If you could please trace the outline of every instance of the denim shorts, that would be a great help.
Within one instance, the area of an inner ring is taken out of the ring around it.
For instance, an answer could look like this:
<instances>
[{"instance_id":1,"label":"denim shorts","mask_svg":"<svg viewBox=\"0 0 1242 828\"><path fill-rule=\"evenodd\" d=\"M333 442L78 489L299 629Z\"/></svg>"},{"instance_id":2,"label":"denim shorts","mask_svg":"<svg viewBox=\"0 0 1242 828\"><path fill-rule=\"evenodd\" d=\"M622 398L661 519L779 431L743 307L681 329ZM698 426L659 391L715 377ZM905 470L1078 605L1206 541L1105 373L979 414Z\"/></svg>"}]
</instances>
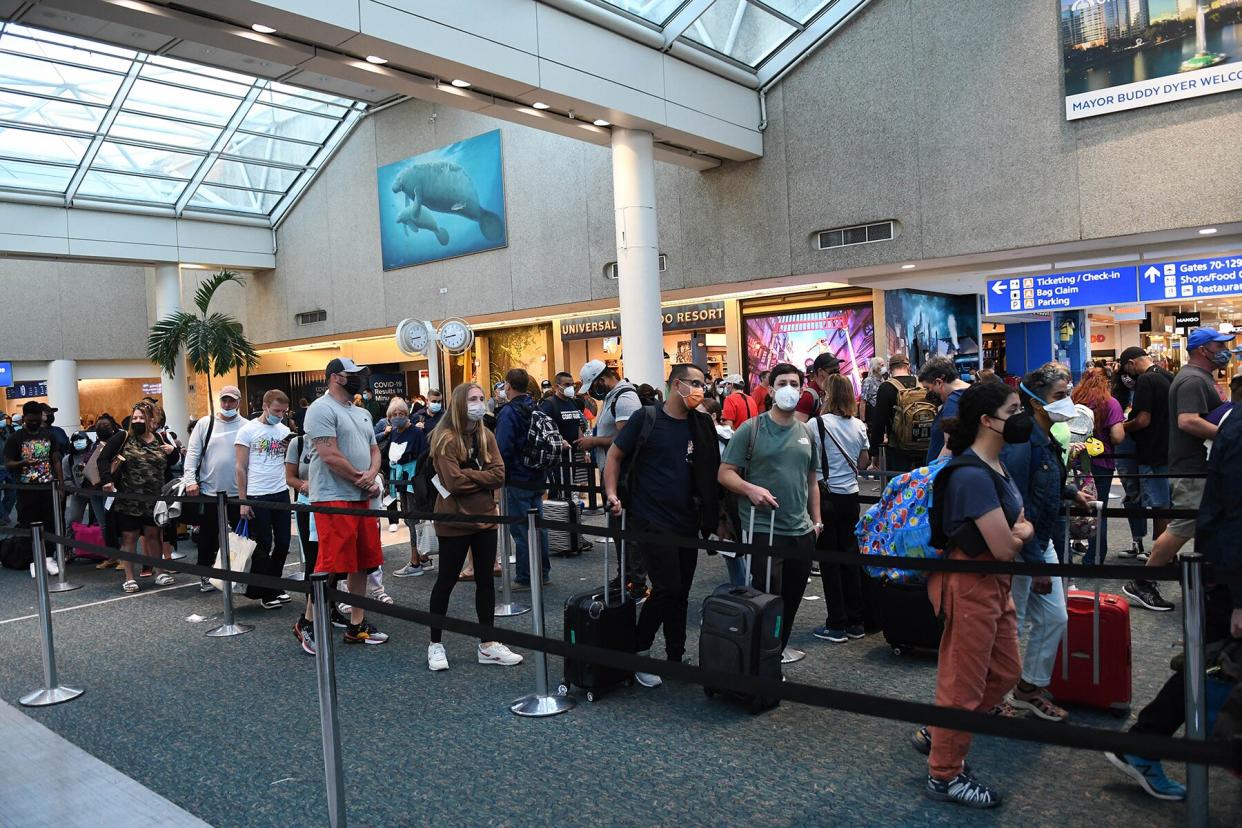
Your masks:
<instances>
[{"instance_id":1,"label":"denim shorts","mask_svg":"<svg viewBox=\"0 0 1242 828\"><path fill-rule=\"evenodd\" d=\"M1142 506L1149 508L1168 508L1171 504L1171 491L1169 478L1165 477L1158 478L1143 478L1139 479ZM1139 464L1138 469L1139 474L1168 474L1168 466L1152 466Z\"/></svg>"}]
</instances>

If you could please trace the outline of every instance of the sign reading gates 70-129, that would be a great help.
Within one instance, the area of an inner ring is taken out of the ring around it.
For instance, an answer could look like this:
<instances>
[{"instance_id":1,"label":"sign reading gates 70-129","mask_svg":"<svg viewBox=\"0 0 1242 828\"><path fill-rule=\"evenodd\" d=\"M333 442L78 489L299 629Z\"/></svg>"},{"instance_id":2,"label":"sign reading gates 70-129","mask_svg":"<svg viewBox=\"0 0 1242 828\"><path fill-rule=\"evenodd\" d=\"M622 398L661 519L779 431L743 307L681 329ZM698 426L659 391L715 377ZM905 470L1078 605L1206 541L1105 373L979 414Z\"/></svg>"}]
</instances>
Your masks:
<instances>
[{"instance_id":1,"label":"sign reading gates 70-129","mask_svg":"<svg viewBox=\"0 0 1242 828\"><path fill-rule=\"evenodd\" d=\"M987 291L987 314L1007 314L1072 309L1137 302L1136 267L1130 266L1113 268L1031 276L1017 276L989 281Z\"/></svg>"},{"instance_id":2,"label":"sign reading gates 70-129","mask_svg":"<svg viewBox=\"0 0 1242 828\"><path fill-rule=\"evenodd\" d=\"M1147 302L1175 299L1195 299L1226 296L1242 295L1242 257L1232 256L1223 256L1217 258L1186 261L1157 263L1140 267L1139 278L1140 300Z\"/></svg>"}]
</instances>

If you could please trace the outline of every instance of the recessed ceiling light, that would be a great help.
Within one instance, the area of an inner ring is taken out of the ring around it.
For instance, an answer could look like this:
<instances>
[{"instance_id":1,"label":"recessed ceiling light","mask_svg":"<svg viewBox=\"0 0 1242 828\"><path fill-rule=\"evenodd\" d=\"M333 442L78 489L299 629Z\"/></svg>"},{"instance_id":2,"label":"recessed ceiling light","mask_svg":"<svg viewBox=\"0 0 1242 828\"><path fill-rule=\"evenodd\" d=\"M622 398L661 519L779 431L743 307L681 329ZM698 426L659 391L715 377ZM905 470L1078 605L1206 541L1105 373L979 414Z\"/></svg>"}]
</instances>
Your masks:
<instances>
[{"instance_id":1,"label":"recessed ceiling light","mask_svg":"<svg viewBox=\"0 0 1242 828\"><path fill-rule=\"evenodd\" d=\"M250 27L256 32L262 34L272 34L276 32L276 29L262 24L254 24Z\"/></svg>"},{"instance_id":2,"label":"recessed ceiling light","mask_svg":"<svg viewBox=\"0 0 1242 828\"><path fill-rule=\"evenodd\" d=\"M387 59L374 55L366 55L365 60L369 63L377 65L385 65L388 61Z\"/></svg>"},{"instance_id":3,"label":"recessed ceiling light","mask_svg":"<svg viewBox=\"0 0 1242 828\"><path fill-rule=\"evenodd\" d=\"M612 125L609 121L602 119L597 119L593 122L595 126L602 127L606 127Z\"/></svg>"},{"instance_id":4,"label":"recessed ceiling light","mask_svg":"<svg viewBox=\"0 0 1242 828\"><path fill-rule=\"evenodd\" d=\"M541 102L534 102L532 105L534 109L541 110L545 110L551 108L548 104Z\"/></svg>"},{"instance_id":5,"label":"recessed ceiling light","mask_svg":"<svg viewBox=\"0 0 1242 828\"><path fill-rule=\"evenodd\" d=\"M451 82L452 86L459 88L470 88L472 84L464 80L458 79L453 79Z\"/></svg>"},{"instance_id":6,"label":"recessed ceiling light","mask_svg":"<svg viewBox=\"0 0 1242 828\"><path fill-rule=\"evenodd\" d=\"M1213 228L1204 228L1199 230L1198 233L1201 235L1209 235L1214 234L1218 232L1218 228L1211 227Z\"/></svg>"},{"instance_id":7,"label":"recessed ceiling light","mask_svg":"<svg viewBox=\"0 0 1242 828\"><path fill-rule=\"evenodd\" d=\"M915 269L916 265L914 264L904 264L899 267L904 270L908 270Z\"/></svg>"}]
</instances>

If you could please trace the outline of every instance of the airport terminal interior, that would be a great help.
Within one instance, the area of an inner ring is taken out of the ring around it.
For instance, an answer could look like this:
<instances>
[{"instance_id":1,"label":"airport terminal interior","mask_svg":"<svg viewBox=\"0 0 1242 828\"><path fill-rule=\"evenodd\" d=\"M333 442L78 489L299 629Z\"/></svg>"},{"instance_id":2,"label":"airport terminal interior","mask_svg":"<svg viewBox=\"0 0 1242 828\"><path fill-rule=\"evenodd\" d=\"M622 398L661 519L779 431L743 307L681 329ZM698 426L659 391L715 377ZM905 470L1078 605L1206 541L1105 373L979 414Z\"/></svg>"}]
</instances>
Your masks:
<instances>
[{"instance_id":1,"label":"airport terminal interior","mask_svg":"<svg viewBox=\"0 0 1242 828\"><path fill-rule=\"evenodd\" d=\"M1242 397L1242 0L95 0L0 0L0 741L13 746L0 785L0 826L798 825L1237 825L1242 809L1242 438L1230 407Z\"/></svg>"}]
</instances>

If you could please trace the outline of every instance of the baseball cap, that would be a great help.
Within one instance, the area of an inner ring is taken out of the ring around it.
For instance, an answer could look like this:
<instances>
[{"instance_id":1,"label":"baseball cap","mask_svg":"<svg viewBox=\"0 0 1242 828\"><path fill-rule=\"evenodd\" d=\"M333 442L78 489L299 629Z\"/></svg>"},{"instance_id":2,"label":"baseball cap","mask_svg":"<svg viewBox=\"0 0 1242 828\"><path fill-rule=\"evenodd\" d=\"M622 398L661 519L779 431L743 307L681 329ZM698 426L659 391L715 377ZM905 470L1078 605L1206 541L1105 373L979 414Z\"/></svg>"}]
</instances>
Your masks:
<instances>
[{"instance_id":1,"label":"baseball cap","mask_svg":"<svg viewBox=\"0 0 1242 828\"><path fill-rule=\"evenodd\" d=\"M1187 350L1193 350L1213 342L1224 342L1231 341L1235 335L1222 333L1212 328L1203 327L1192 330L1188 338Z\"/></svg>"},{"instance_id":2,"label":"baseball cap","mask_svg":"<svg viewBox=\"0 0 1242 828\"><path fill-rule=\"evenodd\" d=\"M542 390L547 390L552 388L552 384L549 379L545 379L541 381L540 386Z\"/></svg>"},{"instance_id":3,"label":"baseball cap","mask_svg":"<svg viewBox=\"0 0 1242 828\"><path fill-rule=\"evenodd\" d=\"M833 371L839 371L841 362L835 355L826 352L818 355L815 359L811 369L813 372L822 370Z\"/></svg>"},{"instance_id":4,"label":"baseball cap","mask_svg":"<svg viewBox=\"0 0 1242 828\"><path fill-rule=\"evenodd\" d=\"M602 360L591 360L582 366L579 375L581 384L579 392L580 395L588 395L592 384L604 371L606 367Z\"/></svg>"},{"instance_id":5,"label":"baseball cap","mask_svg":"<svg viewBox=\"0 0 1242 828\"><path fill-rule=\"evenodd\" d=\"M338 373L356 373L365 370L367 366L358 366L350 358L335 358L327 364L326 373L328 376Z\"/></svg>"},{"instance_id":6,"label":"baseball cap","mask_svg":"<svg viewBox=\"0 0 1242 828\"><path fill-rule=\"evenodd\" d=\"M505 388L505 384L504 380L499 382L495 383L494 388L495 391L501 391Z\"/></svg>"},{"instance_id":7,"label":"baseball cap","mask_svg":"<svg viewBox=\"0 0 1242 828\"><path fill-rule=\"evenodd\" d=\"M240 400L241 396L240 391L237 386L231 385L225 385L220 392L219 397L230 397L236 400Z\"/></svg>"},{"instance_id":8,"label":"baseball cap","mask_svg":"<svg viewBox=\"0 0 1242 828\"><path fill-rule=\"evenodd\" d=\"M741 375L736 373L728 375L724 378L724 382L735 386L739 386L743 385L743 379Z\"/></svg>"},{"instance_id":9,"label":"baseball cap","mask_svg":"<svg viewBox=\"0 0 1242 828\"><path fill-rule=\"evenodd\" d=\"M891 355L888 364L891 369L899 366L907 366L911 364L909 358L904 354L899 353Z\"/></svg>"},{"instance_id":10,"label":"baseball cap","mask_svg":"<svg viewBox=\"0 0 1242 828\"><path fill-rule=\"evenodd\" d=\"M30 400L23 404L22 411L25 416L29 416L35 414L41 414L43 411L43 403L35 400Z\"/></svg>"},{"instance_id":11,"label":"baseball cap","mask_svg":"<svg viewBox=\"0 0 1242 828\"><path fill-rule=\"evenodd\" d=\"M59 409L51 406L46 403L41 403L42 409L45 413L53 413L58 412Z\"/></svg>"},{"instance_id":12,"label":"baseball cap","mask_svg":"<svg viewBox=\"0 0 1242 828\"><path fill-rule=\"evenodd\" d=\"M1143 348L1136 346L1132 346L1123 350L1120 356L1119 362L1123 366L1128 362L1140 358L1149 356Z\"/></svg>"}]
</instances>

